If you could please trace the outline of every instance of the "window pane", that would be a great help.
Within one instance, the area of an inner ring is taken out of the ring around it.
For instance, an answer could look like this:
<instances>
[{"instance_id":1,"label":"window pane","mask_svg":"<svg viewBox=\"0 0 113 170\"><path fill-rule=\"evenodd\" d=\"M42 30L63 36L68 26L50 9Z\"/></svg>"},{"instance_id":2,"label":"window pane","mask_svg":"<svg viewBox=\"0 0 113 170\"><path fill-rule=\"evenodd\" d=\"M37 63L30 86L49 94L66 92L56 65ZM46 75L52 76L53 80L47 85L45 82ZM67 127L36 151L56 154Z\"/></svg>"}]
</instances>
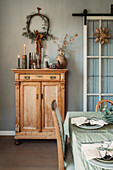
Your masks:
<instances>
[{"instance_id":1,"label":"window pane","mask_svg":"<svg viewBox=\"0 0 113 170\"><path fill-rule=\"evenodd\" d=\"M87 70L88 68L87 72L88 70L87 74L88 78L87 76L87 85L88 93L98 93L99 91L99 59L88 59L87 67L88 65Z\"/></svg>"},{"instance_id":2,"label":"window pane","mask_svg":"<svg viewBox=\"0 0 113 170\"><path fill-rule=\"evenodd\" d=\"M101 73L102 75L101 80L101 84L102 90L101 88L102 93L113 93L113 86L112 88L113 82L113 68L112 70L113 63L113 59L102 59L102 69Z\"/></svg>"},{"instance_id":3,"label":"window pane","mask_svg":"<svg viewBox=\"0 0 113 170\"><path fill-rule=\"evenodd\" d=\"M97 77L88 77L88 86L87 84L88 89L88 93L98 93L99 91L99 78Z\"/></svg>"},{"instance_id":4,"label":"window pane","mask_svg":"<svg viewBox=\"0 0 113 170\"><path fill-rule=\"evenodd\" d=\"M102 21L102 25L105 29L108 28L109 32L108 30L108 34L112 35L110 36L112 37L108 39L108 43L104 43L102 46L102 56L113 56L113 21L104 21L106 20Z\"/></svg>"},{"instance_id":5,"label":"window pane","mask_svg":"<svg viewBox=\"0 0 113 170\"><path fill-rule=\"evenodd\" d=\"M113 39L110 39L108 43L108 56L113 56Z\"/></svg>"},{"instance_id":6,"label":"window pane","mask_svg":"<svg viewBox=\"0 0 113 170\"><path fill-rule=\"evenodd\" d=\"M102 56L108 56L108 44L106 43L105 42L102 46L101 50Z\"/></svg>"},{"instance_id":7,"label":"window pane","mask_svg":"<svg viewBox=\"0 0 113 170\"><path fill-rule=\"evenodd\" d=\"M88 34L88 38L93 38L93 27L94 21L89 20L88 23L88 33L87 36Z\"/></svg>"},{"instance_id":8,"label":"window pane","mask_svg":"<svg viewBox=\"0 0 113 170\"><path fill-rule=\"evenodd\" d=\"M97 20L93 21L88 21L88 50L87 48L88 54L86 55L91 56L99 56L99 43L95 43L96 36L95 38L93 35L96 31L96 27L97 29L99 25L99 21L95 21Z\"/></svg>"},{"instance_id":9,"label":"window pane","mask_svg":"<svg viewBox=\"0 0 113 170\"><path fill-rule=\"evenodd\" d=\"M97 104L99 100L99 96L88 96L87 99L87 110L90 111L95 111L96 104Z\"/></svg>"}]
</instances>

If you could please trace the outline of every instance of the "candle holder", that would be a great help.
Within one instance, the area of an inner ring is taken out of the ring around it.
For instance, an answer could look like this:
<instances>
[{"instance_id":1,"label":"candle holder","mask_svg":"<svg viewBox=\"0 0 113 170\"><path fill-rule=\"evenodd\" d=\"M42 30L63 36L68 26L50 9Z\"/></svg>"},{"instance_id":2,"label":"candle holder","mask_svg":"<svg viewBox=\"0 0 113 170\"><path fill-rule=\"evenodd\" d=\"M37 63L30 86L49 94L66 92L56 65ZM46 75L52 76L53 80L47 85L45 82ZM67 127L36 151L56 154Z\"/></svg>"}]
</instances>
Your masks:
<instances>
[{"instance_id":1,"label":"candle holder","mask_svg":"<svg viewBox=\"0 0 113 170\"><path fill-rule=\"evenodd\" d=\"M17 67L17 69L21 69L21 67Z\"/></svg>"},{"instance_id":2,"label":"candle holder","mask_svg":"<svg viewBox=\"0 0 113 170\"><path fill-rule=\"evenodd\" d=\"M32 59L31 52L29 52L29 69L31 69Z\"/></svg>"},{"instance_id":3,"label":"candle holder","mask_svg":"<svg viewBox=\"0 0 113 170\"><path fill-rule=\"evenodd\" d=\"M113 14L113 4L111 4L111 14Z\"/></svg>"},{"instance_id":4,"label":"candle holder","mask_svg":"<svg viewBox=\"0 0 113 170\"><path fill-rule=\"evenodd\" d=\"M22 69L27 69L27 55L23 55L22 58Z\"/></svg>"},{"instance_id":5,"label":"candle holder","mask_svg":"<svg viewBox=\"0 0 113 170\"><path fill-rule=\"evenodd\" d=\"M18 55L18 65L17 69L21 69L20 66L20 55Z\"/></svg>"}]
</instances>

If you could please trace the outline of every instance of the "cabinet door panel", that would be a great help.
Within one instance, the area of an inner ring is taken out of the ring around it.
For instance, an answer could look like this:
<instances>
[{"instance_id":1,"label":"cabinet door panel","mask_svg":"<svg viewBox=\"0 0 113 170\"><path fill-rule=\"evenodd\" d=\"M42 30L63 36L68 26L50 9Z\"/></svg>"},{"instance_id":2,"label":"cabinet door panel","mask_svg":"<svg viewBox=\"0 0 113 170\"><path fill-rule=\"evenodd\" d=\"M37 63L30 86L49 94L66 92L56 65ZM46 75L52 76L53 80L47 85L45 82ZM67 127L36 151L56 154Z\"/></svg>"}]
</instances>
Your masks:
<instances>
[{"instance_id":1,"label":"cabinet door panel","mask_svg":"<svg viewBox=\"0 0 113 170\"><path fill-rule=\"evenodd\" d=\"M21 85L21 96L20 94L21 100L21 120L20 118L21 122L21 131L39 131L41 130L40 119L41 121L40 104L40 83L30 83L22 82Z\"/></svg>"},{"instance_id":2,"label":"cabinet door panel","mask_svg":"<svg viewBox=\"0 0 113 170\"><path fill-rule=\"evenodd\" d=\"M56 100L58 104L59 110L61 111L60 103L62 102L60 102L61 98L61 92L60 83L56 83L54 82L50 83L46 82L47 83L42 83L42 91L43 95L42 106L42 130L45 131L54 131L55 129L54 130L54 125L53 121L52 114L51 104L53 100Z\"/></svg>"}]
</instances>

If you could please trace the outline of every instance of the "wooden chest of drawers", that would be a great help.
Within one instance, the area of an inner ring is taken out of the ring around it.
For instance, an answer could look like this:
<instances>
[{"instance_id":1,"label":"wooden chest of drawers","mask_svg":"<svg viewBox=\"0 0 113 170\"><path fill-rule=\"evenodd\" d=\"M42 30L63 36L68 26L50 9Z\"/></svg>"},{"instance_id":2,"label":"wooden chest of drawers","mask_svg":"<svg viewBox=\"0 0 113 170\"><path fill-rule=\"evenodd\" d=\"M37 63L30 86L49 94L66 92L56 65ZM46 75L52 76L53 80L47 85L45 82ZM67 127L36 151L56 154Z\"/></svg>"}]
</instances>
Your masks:
<instances>
[{"instance_id":1,"label":"wooden chest of drawers","mask_svg":"<svg viewBox=\"0 0 113 170\"><path fill-rule=\"evenodd\" d=\"M15 135L15 139L55 139L56 137L51 111L51 102L56 99L63 120L64 122L65 110L65 74L67 70L68 69L38 69L34 70L30 69L12 69L12 70L15 74L15 92L16 114Z\"/></svg>"},{"instance_id":2,"label":"wooden chest of drawers","mask_svg":"<svg viewBox=\"0 0 113 170\"><path fill-rule=\"evenodd\" d=\"M20 80L40 80L44 81L47 80L45 81L50 80L60 80L60 75L58 74L54 75L56 74L51 75L43 74L21 74L20 76Z\"/></svg>"}]
</instances>

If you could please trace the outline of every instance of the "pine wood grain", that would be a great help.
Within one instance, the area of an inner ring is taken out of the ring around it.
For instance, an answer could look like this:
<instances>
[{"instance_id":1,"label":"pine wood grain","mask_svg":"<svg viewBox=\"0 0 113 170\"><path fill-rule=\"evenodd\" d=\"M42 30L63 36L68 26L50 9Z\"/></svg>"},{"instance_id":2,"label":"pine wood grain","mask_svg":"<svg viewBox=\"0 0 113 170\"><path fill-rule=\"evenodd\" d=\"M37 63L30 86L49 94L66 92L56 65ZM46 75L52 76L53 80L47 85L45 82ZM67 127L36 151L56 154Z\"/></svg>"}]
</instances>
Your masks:
<instances>
[{"instance_id":1,"label":"pine wood grain","mask_svg":"<svg viewBox=\"0 0 113 170\"><path fill-rule=\"evenodd\" d=\"M63 122L64 122L65 114L65 74L67 70L68 69L12 69L12 70L15 74L15 86L16 102L15 100L16 106L16 110L15 139L56 139L54 123L53 122L51 106L52 101L55 100L57 101Z\"/></svg>"}]
</instances>

